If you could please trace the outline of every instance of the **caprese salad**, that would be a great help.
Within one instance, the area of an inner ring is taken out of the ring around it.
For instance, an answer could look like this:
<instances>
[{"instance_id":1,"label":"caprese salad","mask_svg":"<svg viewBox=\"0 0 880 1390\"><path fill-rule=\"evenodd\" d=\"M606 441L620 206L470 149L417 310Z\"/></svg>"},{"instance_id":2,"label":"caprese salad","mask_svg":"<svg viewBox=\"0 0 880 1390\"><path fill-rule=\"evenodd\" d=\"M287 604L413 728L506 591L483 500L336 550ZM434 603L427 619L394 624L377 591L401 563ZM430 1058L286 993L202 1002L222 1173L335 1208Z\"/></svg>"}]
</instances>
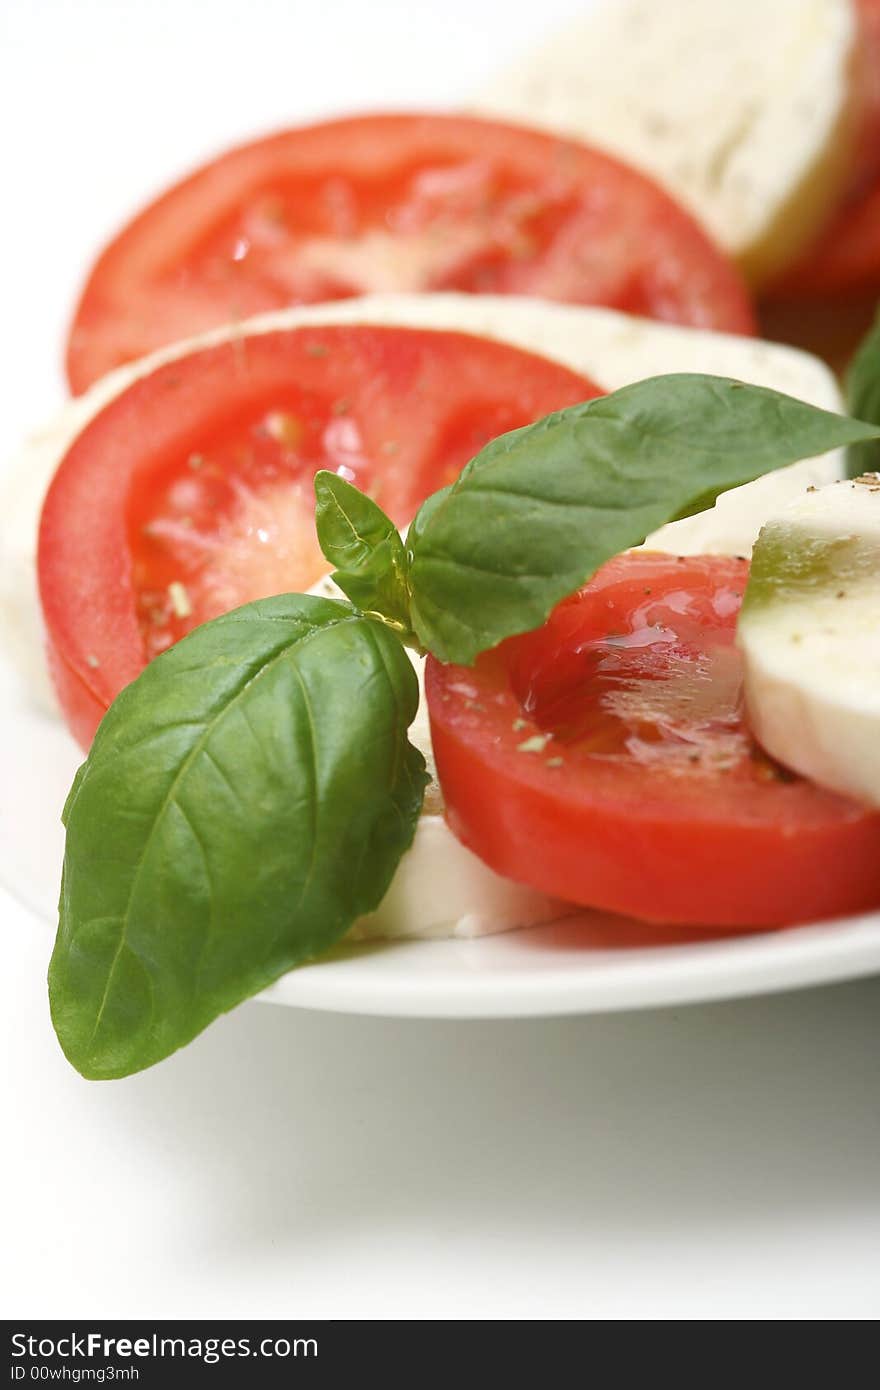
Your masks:
<instances>
[{"instance_id":1,"label":"caprese salad","mask_svg":"<svg viewBox=\"0 0 880 1390\"><path fill-rule=\"evenodd\" d=\"M86 1077L122 1077L161 1060L230 1008L345 938L482 934L550 920L581 906L694 929L763 930L880 907L880 770L875 753L873 585L879 548L880 329L865 340L843 396L830 368L809 353L756 338L751 290L788 296L829 219L873 196L880 122L880 7L872 0L817 0L660 7L624 0L502 80L475 115L366 115L285 132L222 155L151 204L107 246L87 279L68 339L72 402L11 470L0 505L0 608L7 640L36 686L48 666L52 701L87 754L64 809L67 841L50 995L54 1025L68 1058ZM673 56L686 46L709 59L675 82ZM852 283L868 295L878 268L866 260Z\"/></svg>"}]
</instances>

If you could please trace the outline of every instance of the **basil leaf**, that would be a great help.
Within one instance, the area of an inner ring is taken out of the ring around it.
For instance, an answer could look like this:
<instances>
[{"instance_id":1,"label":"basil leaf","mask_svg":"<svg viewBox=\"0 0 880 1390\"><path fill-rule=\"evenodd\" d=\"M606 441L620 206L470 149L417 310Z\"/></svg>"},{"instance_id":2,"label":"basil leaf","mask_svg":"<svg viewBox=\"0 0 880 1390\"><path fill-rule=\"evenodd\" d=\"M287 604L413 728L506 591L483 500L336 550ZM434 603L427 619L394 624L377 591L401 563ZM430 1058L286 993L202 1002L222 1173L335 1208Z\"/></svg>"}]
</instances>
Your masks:
<instances>
[{"instance_id":1,"label":"basil leaf","mask_svg":"<svg viewBox=\"0 0 880 1390\"><path fill-rule=\"evenodd\" d=\"M853 359L846 376L846 391L847 407L851 414L874 424L880 424L880 308L873 325L864 337ZM847 451L847 473L852 479L863 473L880 469L880 441L874 440L851 445Z\"/></svg>"},{"instance_id":2,"label":"basil leaf","mask_svg":"<svg viewBox=\"0 0 880 1390\"><path fill-rule=\"evenodd\" d=\"M430 495L420 507L410 525L407 534L407 548L410 567L421 536L435 512L441 507L452 488L451 484Z\"/></svg>"},{"instance_id":3,"label":"basil leaf","mask_svg":"<svg viewBox=\"0 0 880 1390\"><path fill-rule=\"evenodd\" d=\"M770 390L722 378L692 374L680 374L641 381L602 398L563 410L492 441L467 467L441 500L430 498L411 531L411 610L414 629L423 644L442 661L467 664L508 636L539 627L560 600L575 590L612 556L639 543L656 528L710 504L719 493L772 470L841 445L880 437L880 428L826 412Z\"/></svg>"},{"instance_id":4,"label":"basil leaf","mask_svg":"<svg viewBox=\"0 0 880 1390\"><path fill-rule=\"evenodd\" d=\"M406 731L417 709L417 683L409 659L391 632L340 602L296 594L256 602L202 626L152 662L119 696L105 717L64 809L67 834L58 934L49 974L52 1019L67 1058L87 1078L119 1077L151 1065L190 1040L219 1015L336 942L358 916L377 908L416 829L426 779L422 755L408 743Z\"/></svg>"},{"instance_id":5,"label":"basil leaf","mask_svg":"<svg viewBox=\"0 0 880 1390\"><path fill-rule=\"evenodd\" d=\"M316 525L319 542L326 559L338 568L332 577L336 584L362 610L380 617L398 630L404 640L411 639L407 552L396 527L375 502L336 474L322 470L315 476Z\"/></svg>"},{"instance_id":6,"label":"basil leaf","mask_svg":"<svg viewBox=\"0 0 880 1390\"><path fill-rule=\"evenodd\" d=\"M370 562L377 549L390 539L400 538L394 525L377 503L337 474L327 470L321 470L315 475L314 485L316 500L316 528L321 549L330 563L343 571L357 571Z\"/></svg>"}]
</instances>

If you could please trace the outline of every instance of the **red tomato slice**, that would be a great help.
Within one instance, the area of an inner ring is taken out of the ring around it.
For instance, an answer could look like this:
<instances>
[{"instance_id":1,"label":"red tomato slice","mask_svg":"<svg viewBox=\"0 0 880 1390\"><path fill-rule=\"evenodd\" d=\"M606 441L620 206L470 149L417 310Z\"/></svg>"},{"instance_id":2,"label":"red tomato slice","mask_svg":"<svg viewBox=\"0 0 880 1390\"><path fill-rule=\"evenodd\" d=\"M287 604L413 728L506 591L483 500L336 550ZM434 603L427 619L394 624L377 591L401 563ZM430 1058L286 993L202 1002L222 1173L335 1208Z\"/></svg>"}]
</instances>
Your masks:
<instances>
[{"instance_id":1,"label":"red tomato slice","mask_svg":"<svg viewBox=\"0 0 880 1390\"><path fill-rule=\"evenodd\" d=\"M114 366L193 333L270 309L381 290L438 290L530 294L577 303L606 305L653 318L746 334L755 331L751 305L737 272L686 212L644 176L601 153L545 134L471 118L416 115L382 115L347 119L285 132L227 153L177 185L137 216L104 251L90 275L72 326L67 359L70 386L77 393Z\"/></svg>"},{"instance_id":2,"label":"red tomato slice","mask_svg":"<svg viewBox=\"0 0 880 1390\"><path fill-rule=\"evenodd\" d=\"M38 557L39 581L53 675L70 728L86 746L111 700L156 654L197 624L253 598L306 589L328 570L314 535L313 476L319 468L333 469L375 497L399 525L407 524L424 497L451 481L488 439L600 392L591 382L543 358L492 341L462 334L384 327L328 326L253 335L172 361L136 382L110 403L77 437L55 475L43 508Z\"/></svg>"},{"instance_id":3,"label":"red tomato slice","mask_svg":"<svg viewBox=\"0 0 880 1390\"><path fill-rule=\"evenodd\" d=\"M880 904L880 816L784 771L760 752L744 723L741 701L741 661L733 640L748 562L728 557L683 558L632 552L607 564L584 590L559 605L543 629L486 653L471 670L428 660L427 695L439 777L454 832L496 871L560 898L656 922L747 927L789 924L863 909Z\"/></svg>"}]
</instances>

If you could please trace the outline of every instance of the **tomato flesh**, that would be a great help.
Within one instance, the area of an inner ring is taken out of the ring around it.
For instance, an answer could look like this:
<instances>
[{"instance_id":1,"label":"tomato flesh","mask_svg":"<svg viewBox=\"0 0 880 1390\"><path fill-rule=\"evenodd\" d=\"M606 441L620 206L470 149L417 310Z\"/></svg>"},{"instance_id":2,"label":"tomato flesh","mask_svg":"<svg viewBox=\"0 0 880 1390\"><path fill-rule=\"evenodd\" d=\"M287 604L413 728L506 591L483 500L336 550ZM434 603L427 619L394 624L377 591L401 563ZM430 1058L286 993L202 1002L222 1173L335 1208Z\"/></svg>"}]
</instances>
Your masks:
<instances>
[{"instance_id":1,"label":"tomato flesh","mask_svg":"<svg viewBox=\"0 0 880 1390\"><path fill-rule=\"evenodd\" d=\"M452 116L384 115L349 119L288 131L225 154L175 187L141 213L105 250L89 277L71 330L67 373L77 393L110 368L167 343L265 310L376 291L458 291L527 294L584 304L602 304L645 316L731 332L754 332L753 312L739 274L684 210L644 176L595 150L545 134L486 121Z\"/></svg>"},{"instance_id":2,"label":"tomato flesh","mask_svg":"<svg viewBox=\"0 0 880 1390\"><path fill-rule=\"evenodd\" d=\"M736 618L747 574L747 562L730 557L674 558L645 552L624 555L604 566L585 589L558 606L545 627L482 656L472 670L428 661L427 692L438 772L453 830L496 871L572 902L658 922L745 928L782 925L869 908L880 903L880 816L796 777L766 758L750 735L742 709L740 656L734 642Z\"/></svg>"},{"instance_id":3,"label":"tomato flesh","mask_svg":"<svg viewBox=\"0 0 880 1390\"><path fill-rule=\"evenodd\" d=\"M335 325L255 334L171 361L134 383L101 411L78 436L60 464L44 504L39 543L39 580L52 668L67 722L85 745L110 702L150 659L197 624L255 598L307 588L329 570L315 538L313 480L318 469L332 469L374 497L398 525L406 525L425 496L450 482L490 438L599 393L595 385L553 362L499 343L463 334L394 328Z\"/></svg>"}]
</instances>

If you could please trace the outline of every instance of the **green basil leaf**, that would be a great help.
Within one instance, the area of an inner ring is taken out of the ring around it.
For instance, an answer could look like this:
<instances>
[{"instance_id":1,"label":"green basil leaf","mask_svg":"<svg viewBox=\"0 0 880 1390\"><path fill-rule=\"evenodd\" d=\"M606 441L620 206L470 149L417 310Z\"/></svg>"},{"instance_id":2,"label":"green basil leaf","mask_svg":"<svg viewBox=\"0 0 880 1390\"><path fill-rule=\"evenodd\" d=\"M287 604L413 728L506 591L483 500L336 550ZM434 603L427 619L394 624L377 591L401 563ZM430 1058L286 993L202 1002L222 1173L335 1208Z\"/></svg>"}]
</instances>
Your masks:
<instances>
[{"instance_id":1,"label":"green basil leaf","mask_svg":"<svg viewBox=\"0 0 880 1390\"><path fill-rule=\"evenodd\" d=\"M410 568L421 536L435 512L442 506L454 485L450 484L430 495L420 507L410 525L407 534L407 549Z\"/></svg>"},{"instance_id":2,"label":"green basil leaf","mask_svg":"<svg viewBox=\"0 0 880 1390\"><path fill-rule=\"evenodd\" d=\"M337 474L327 470L321 470L315 475L314 485L316 500L316 528L321 549L330 563L341 570L356 572L369 563L377 548L394 537L400 538L394 525L377 503Z\"/></svg>"},{"instance_id":3,"label":"green basil leaf","mask_svg":"<svg viewBox=\"0 0 880 1390\"><path fill-rule=\"evenodd\" d=\"M380 617L394 627L405 640L411 638L407 551L396 527L375 502L336 474L321 470L315 477L317 535L324 555L337 569L332 577L340 589L363 611Z\"/></svg>"},{"instance_id":4,"label":"green basil leaf","mask_svg":"<svg viewBox=\"0 0 880 1390\"><path fill-rule=\"evenodd\" d=\"M770 390L723 378L679 373L643 381L602 398L563 410L492 441L466 468L440 501L432 497L411 530L411 610L414 629L424 646L443 661L467 664L508 636L537 628L560 600L577 589L609 558L639 543L656 528L711 503L719 493L775 469L838 446L880 437L879 427L826 412Z\"/></svg>"},{"instance_id":5,"label":"green basil leaf","mask_svg":"<svg viewBox=\"0 0 880 1390\"><path fill-rule=\"evenodd\" d=\"M874 424L880 425L880 308L873 325L864 337L853 359L846 376L846 389L847 407L851 414ZM867 472L880 470L880 441L874 440L851 445L847 451L847 474L853 478Z\"/></svg>"},{"instance_id":6,"label":"green basil leaf","mask_svg":"<svg viewBox=\"0 0 880 1390\"><path fill-rule=\"evenodd\" d=\"M185 1044L219 1015L339 940L358 916L377 908L414 833L426 781L423 756L406 739L419 697L411 662L390 630L337 601L290 594L257 602L203 625L159 657L114 702L74 783L65 811L67 834L58 934L48 977L53 1021L64 1052L81 1074L93 1078L119 1077L149 1066Z\"/></svg>"}]
</instances>

